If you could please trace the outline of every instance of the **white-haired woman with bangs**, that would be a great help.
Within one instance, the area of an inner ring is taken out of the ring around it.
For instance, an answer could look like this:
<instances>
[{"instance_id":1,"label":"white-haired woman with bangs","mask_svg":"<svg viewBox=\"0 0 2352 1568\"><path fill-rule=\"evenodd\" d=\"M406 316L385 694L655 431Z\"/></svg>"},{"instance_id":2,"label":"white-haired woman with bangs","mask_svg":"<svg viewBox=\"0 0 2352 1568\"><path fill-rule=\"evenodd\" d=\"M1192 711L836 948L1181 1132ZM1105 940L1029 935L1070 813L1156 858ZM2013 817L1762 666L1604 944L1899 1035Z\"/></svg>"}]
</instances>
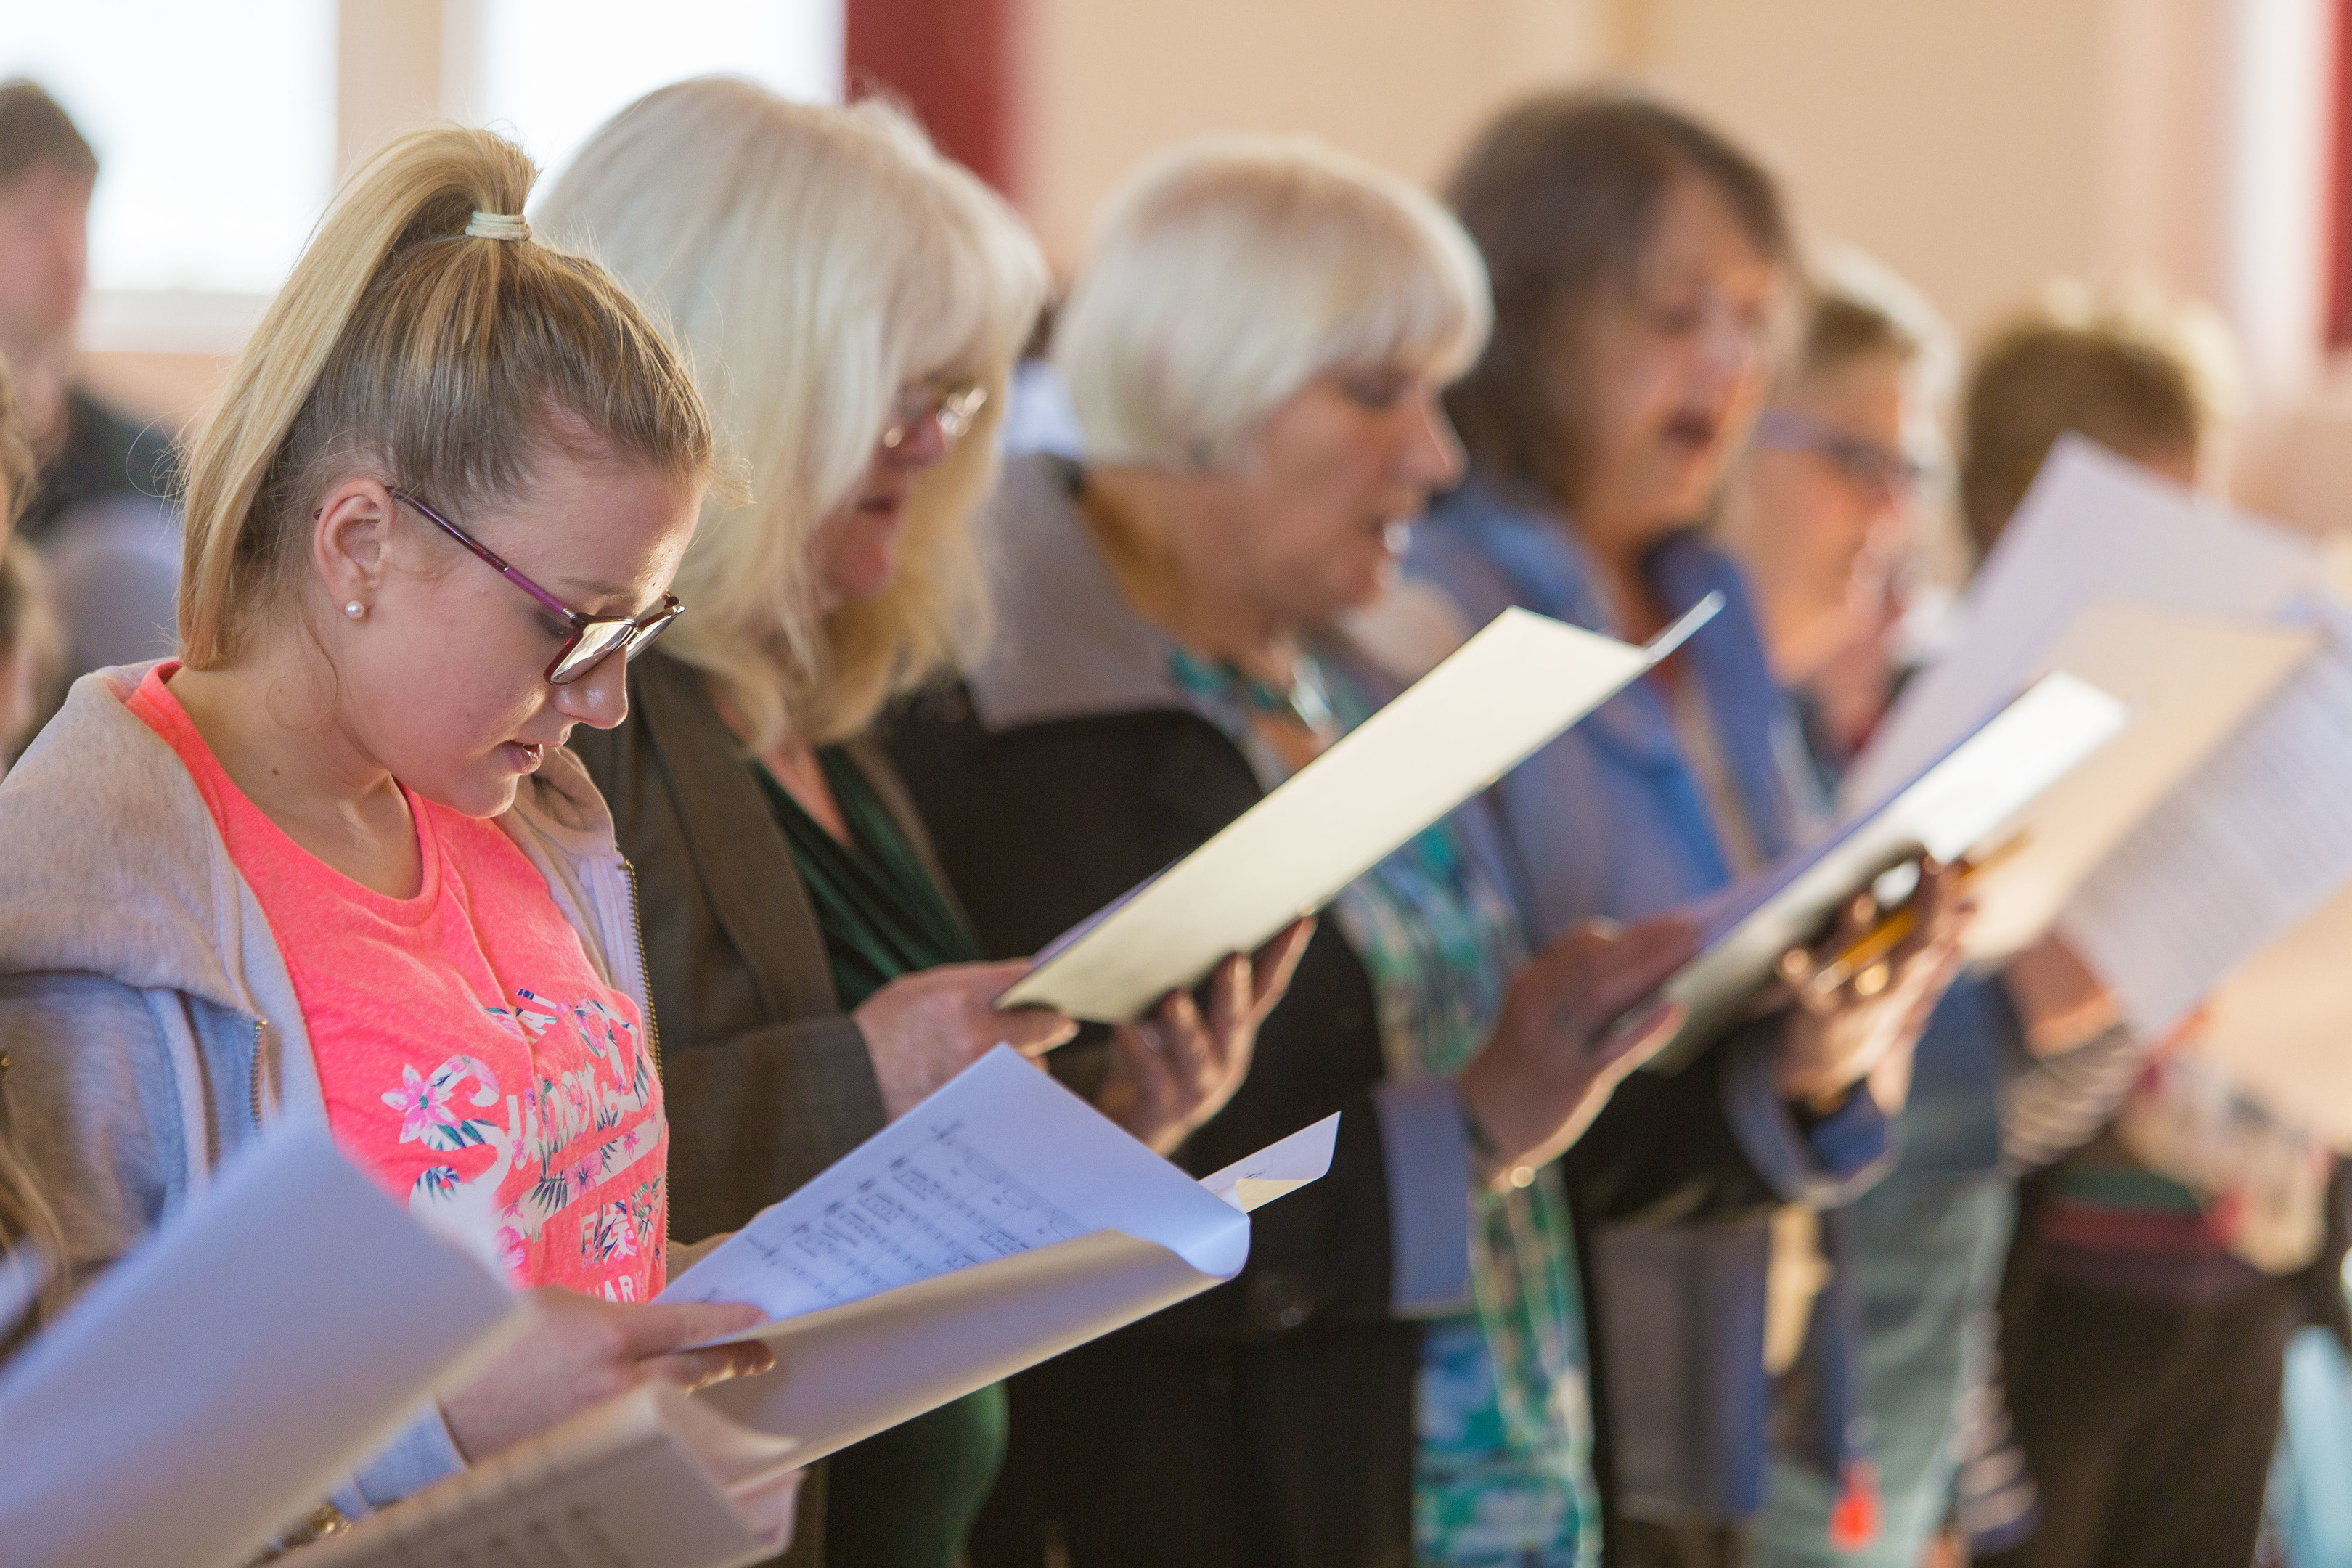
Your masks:
<instances>
[{"instance_id":1,"label":"white-haired woman with bangs","mask_svg":"<svg viewBox=\"0 0 2352 1568\"><path fill-rule=\"evenodd\" d=\"M1343 1113L1330 1175L1259 1214L1246 1273L1234 1284L1013 1380L1008 1469L972 1540L978 1568L1454 1563L1579 1564L1596 1561L1600 1534L1575 1234L1559 1169L1563 1152L1586 1169L1580 1191L1611 1216L1677 1204L1695 1213L1748 1191L1714 1084L1690 1076L1644 1083L1643 1127L1596 1116L1630 1067L1664 1037L1670 1011L1619 1021L1690 952L1684 923L1576 931L1532 956L1485 805L1473 803L1343 890L1265 1027L1247 1082L1175 1157L1204 1172L1312 1119ZM1059 323L1055 353L1087 444L1084 462L1036 455L1012 465L982 533L998 570L1002 636L960 687L918 702L889 731L894 756L989 952L1023 952L1213 834L1378 707L1398 686L1339 630L1345 614L1382 595L1427 497L1460 478L1462 458L1437 399L1484 345L1490 310L1482 264L1455 222L1411 184L1307 141L1224 138L1180 149L1136 172L1113 198ZM1053 1058L1056 1073L1087 1069L1084 1042Z\"/></svg>"},{"instance_id":2,"label":"white-haired woman with bangs","mask_svg":"<svg viewBox=\"0 0 2352 1568\"><path fill-rule=\"evenodd\" d=\"M986 598L966 519L995 478L992 436L1008 375L1043 300L1046 275L1034 244L1006 205L889 104L797 105L740 80L706 78L650 93L598 131L548 198L540 221L586 247L675 324L741 487L708 503L678 577L700 620L631 668L629 722L582 748L639 876L676 1152L672 1189L682 1235L730 1230L800 1185L1000 1041L1038 1054L1069 1038L1076 1026L1048 1012L996 1013L990 1004L1026 965L988 962L932 857L924 829L866 730L886 700L940 673L986 630ZM792 1561L885 1568L952 1568L996 1471L1004 1433L1003 1394L992 1387L843 1452L814 1480ZM1170 1150L1229 1095L1245 1070L1257 1019L1280 994L1304 932L1226 964L1202 1000L1173 995L1149 1020L1117 1030L1099 1100L1138 1138Z\"/></svg>"}]
</instances>

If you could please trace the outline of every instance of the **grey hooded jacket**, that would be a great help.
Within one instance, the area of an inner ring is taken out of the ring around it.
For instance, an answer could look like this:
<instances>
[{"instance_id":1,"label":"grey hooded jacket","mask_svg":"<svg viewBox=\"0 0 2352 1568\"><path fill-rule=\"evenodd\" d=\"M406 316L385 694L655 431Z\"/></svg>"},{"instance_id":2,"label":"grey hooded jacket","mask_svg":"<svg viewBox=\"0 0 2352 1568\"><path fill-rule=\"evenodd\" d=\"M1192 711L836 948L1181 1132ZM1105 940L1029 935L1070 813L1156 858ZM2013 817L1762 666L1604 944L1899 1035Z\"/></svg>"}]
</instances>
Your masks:
<instances>
[{"instance_id":1,"label":"grey hooded jacket","mask_svg":"<svg viewBox=\"0 0 2352 1568\"><path fill-rule=\"evenodd\" d=\"M61 1215L73 1278L84 1282L179 1209L219 1165L279 1117L324 1117L321 1084L286 963L253 891L236 868L196 784L170 746L124 704L151 666L104 668L76 682L63 709L0 786L0 1060L5 1121ZM614 846L610 816L577 759L553 749L499 824L539 868L602 977L634 998L650 1021L628 868ZM431 1404L334 1492L332 1501L352 1517L408 1494L464 1463Z\"/></svg>"}]
</instances>

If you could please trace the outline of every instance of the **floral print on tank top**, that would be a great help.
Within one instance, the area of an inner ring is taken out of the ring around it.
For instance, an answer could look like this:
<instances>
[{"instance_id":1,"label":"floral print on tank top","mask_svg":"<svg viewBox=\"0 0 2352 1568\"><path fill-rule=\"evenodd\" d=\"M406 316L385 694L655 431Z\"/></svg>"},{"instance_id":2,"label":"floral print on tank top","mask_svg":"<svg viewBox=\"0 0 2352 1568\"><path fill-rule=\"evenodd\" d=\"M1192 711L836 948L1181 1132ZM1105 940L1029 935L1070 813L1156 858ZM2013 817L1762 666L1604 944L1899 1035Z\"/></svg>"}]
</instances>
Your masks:
<instances>
[{"instance_id":1,"label":"floral print on tank top","mask_svg":"<svg viewBox=\"0 0 2352 1568\"><path fill-rule=\"evenodd\" d=\"M1415 1400L1417 1438L1413 1507L1416 1563L1474 1568L1589 1568L1599 1562L1601 1533L1582 1310L1572 1229L1556 1164L1523 1191L1472 1194L1472 1311L1424 1323ZM1390 1075L1403 1079L1457 1073L1481 1048L1526 950L1517 912L1472 854L1462 826L1451 818L1429 829L1340 892L1331 912L1370 976ZM1198 709L1241 748L1264 788L1273 789L1290 771L1250 721L1252 711L1328 715L1345 732L1369 718L1373 706L1337 663L1302 659L1297 690L1276 699L1245 677L1204 664L1179 649L1171 674Z\"/></svg>"}]
</instances>

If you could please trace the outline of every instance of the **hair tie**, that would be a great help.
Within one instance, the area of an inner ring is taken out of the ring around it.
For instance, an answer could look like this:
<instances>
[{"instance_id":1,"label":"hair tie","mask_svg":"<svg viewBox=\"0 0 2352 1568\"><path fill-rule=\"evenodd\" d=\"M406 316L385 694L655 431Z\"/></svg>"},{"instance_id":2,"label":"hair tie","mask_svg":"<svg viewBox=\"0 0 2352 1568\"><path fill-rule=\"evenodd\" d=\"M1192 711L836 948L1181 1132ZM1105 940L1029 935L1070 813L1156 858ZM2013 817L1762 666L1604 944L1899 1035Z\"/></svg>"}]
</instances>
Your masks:
<instances>
[{"instance_id":1,"label":"hair tie","mask_svg":"<svg viewBox=\"0 0 2352 1568\"><path fill-rule=\"evenodd\" d=\"M524 241L531 238L531 230L525 217L520 215L496 214L475 210L464 232L467 237L487 238L504 241Z\"/></svg>"}]
</instances>

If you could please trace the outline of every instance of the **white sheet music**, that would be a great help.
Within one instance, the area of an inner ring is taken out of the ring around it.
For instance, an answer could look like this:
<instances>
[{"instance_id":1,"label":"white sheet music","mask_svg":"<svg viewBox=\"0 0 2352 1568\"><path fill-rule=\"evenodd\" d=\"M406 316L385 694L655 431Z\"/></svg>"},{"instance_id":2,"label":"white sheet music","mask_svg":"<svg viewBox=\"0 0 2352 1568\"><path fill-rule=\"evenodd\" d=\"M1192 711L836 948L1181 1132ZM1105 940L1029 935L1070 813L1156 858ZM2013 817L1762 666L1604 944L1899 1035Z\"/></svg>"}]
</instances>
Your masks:
<instances>
[{"instance_id":1,"label":"white sheet music","mask_svg":"<svg viewBox=\"0 0 2352 1568\"><path fill-rule=\"evenodd\" d=\"M860 1178L853 1194L832 1202L772 1240L755 1232L746 1242L773 1270L780 1289L792 1289L793 1305L778 1311L779 1317L849 1301L898 1286L1087 1234L1089 1227L1004 1171L976 1146L968 1128L953 1120L932 1123L924 1141L911 1143L882 1167Z\"/></svg>"},{"instance_id":2,"label":"white sheet music","mask_svg":"<svg viewBox=\"0 0 2352 1568\"><path fill-rule=\"evenodd\" d=\"M657 1387L618 1401L363 1522L348 1537L304 1554L326 1568L415 1568L528 1560L618 1568L725 1568L770 1556L789 1526L793 1469L1230 1279L1247 1255L1251 1207L1320 1177L1335 1152L1336 1114L1195 1184L1011 1050L1002 1046L789 1199L765 1212L673 1282L673 1299L758 1301L778 1319L741 1336L772 1345L778 1370L681 1396Z\"/></svg>"},{"instance_id":3,"label":"white sheet music","mask_svg":"<svg viewBox=\"0 0 2352 1568\"><path fill-rule=\"evenodd\" d=\"M323 1125L289 1125L236 1161L19 1353L0 1377L0 1559L11 1564L190 1565L240 1562L274 1529L317 1505L334 1483L514 1318L515 1299L502 1281L433 1237L337 1152Z\"/></svg>"},{"instance_id":4,"label":"white sheet music","mask_svg":"<svg viewBox=\"0 0 2352 1568\"><path fill-rule=\"evenodd\" d=\"M2311 607L2327 632L2328 644L2208 762L2137 827L2080 889L2061 919L2061 929L2116 995L2126 1020L2145 1034L2167 1030L2234 969L2307 919L2352 878L2352 810L2347 809L2347 781L2352 781L2352 609L2325 598Z\"/></svg>"},{"instance_id":5,"label":"white sheet music","mask_svg":"<svg viewBox=\"0 0 2352 1568\"><path fill-rule=\"evenodd\" d=\"M2060 440L1969 591L1948 647L1907 687L1840 785L1840 806L1852 811L1885 795L1956 741L1998 703L2021 689L2085 608L2101 601L2263 623L2318 577L2322 556L2312 543L2261 519L2237 512L2157 478L2078 436Z\"/></svg>"},{"instance_id":6,"label":"white sheet music","mask_svg":"<svg viewBox=\"0 0 2352 1568\"><path fill-rule=\"evenodd\" d=\"M1247 1223L1235 1210L1140 1144L1019 1054L1000 1046L924 1102L800 1190L767 1210L670 1284L664 1300L752 1301L776 1319L790 1318L1106 1229L1115 1229L1169 1248L1204 1274L1231 1275L1246 1254Z\"/></svg>"}]
</instances>

